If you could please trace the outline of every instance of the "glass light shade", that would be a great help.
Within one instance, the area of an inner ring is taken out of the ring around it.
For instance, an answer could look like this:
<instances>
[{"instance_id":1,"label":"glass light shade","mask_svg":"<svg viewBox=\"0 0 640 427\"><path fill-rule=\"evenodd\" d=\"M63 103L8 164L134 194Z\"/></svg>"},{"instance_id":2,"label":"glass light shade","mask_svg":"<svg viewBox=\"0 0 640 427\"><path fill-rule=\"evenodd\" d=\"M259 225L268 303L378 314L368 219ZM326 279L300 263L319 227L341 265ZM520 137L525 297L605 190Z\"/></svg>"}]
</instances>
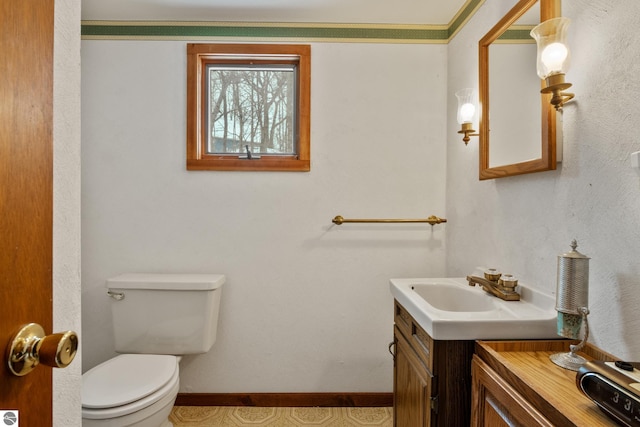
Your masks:
<instances>
[{"instance_id":1,"label":"glass light shade","mask_svg":"<svg viewBox=\"0 0 640 427\"><path fill-rule=\"evenodd\" d=\"M468 123L473 123L476 119L478 110L477 105L477 94L475 90L470 88L466 88L459 91L455 94L458 100L458 105L457 120L459 124Z\"/></svg>"},{"instance_id":2,"label":"glass light shade","mask_svg":"<svg viewBox=\"0 0 640 427\"><path fill-rule=\"evenodd\" d=\"M535 40L537 44L537 71L538 75L542 80L552 75L566 73L569 65L570 54L567 47L566 38L567 30L570 23L570 19L563 17L546 20L533 28L530 34Z\"/></svg>"}]
</instances>

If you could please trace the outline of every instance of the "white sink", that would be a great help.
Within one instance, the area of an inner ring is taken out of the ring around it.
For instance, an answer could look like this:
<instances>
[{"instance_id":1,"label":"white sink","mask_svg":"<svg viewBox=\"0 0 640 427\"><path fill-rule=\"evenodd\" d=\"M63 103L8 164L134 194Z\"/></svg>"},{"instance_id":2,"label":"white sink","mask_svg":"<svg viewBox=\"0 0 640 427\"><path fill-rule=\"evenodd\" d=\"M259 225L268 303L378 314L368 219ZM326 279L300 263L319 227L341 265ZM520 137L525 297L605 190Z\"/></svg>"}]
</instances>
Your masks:
<instances>
[{"instance_id":1,"label":"white sink","mask_svg":"<svg viewBox=\"0 0 640 427\"><path fill-rule=\"evenodd\" d=\"M552 339L559 338L556 332L556 314L554 297L521 285L515 289L521 294L521 301L504 301L483 291L479 286L471 287L465 278L409 278L409 279L390 279L391 292L394 297L433 339L446 340L505 339Z\"/></svg>"},{"instance_id":2,"label":"white sink","mask_svg":"<svg viewBox=\"0 0 640 427\"><path fill-rule=\"evenodd\" d=\"M465 288L455 285L444 283L422 283L411 285L411 289L426 301L430 305L434 308L441 311L460 312L481 312L493 310L496 308L494 301L481 293L475 292L473 288L469 287Z\"/></svg>"}]
</instances>

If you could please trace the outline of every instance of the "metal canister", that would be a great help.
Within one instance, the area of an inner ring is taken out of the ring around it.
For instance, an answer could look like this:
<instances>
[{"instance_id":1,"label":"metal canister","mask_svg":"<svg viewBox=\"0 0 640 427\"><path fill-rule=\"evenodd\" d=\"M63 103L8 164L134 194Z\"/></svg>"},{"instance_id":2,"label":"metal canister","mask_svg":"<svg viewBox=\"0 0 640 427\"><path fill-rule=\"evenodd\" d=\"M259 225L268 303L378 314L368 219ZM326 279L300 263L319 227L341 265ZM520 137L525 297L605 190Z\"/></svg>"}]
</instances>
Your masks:
<instances>
[{"instance_id":1,"label":"metal canister","mask_svg":"<svg viewBox=\"0 0 640 427\"><path fill-rule=\"evenodd\" d=\"M571 244L573 250L558 257L556 300L556 310L558 311L557 322L557 334L567 338L578 339L582 323L582 316L578 309L583 307L588 308L589 261L590 258L577 251L577 243L574 239Z\"/></svg>"},{"instance_id":2,"label":"metal canister","mask_svg":"<svg viewBox=\"0 0 640 427\"><path fill-rule=\"evenodd\" d=\"M577 243L574 239L571 244L573 250L558 257L557 279L556 300L556 310L564 313L575 314L579 314L578 308L583 307L588 308L589 264L590 258L577 251Z\"/></svg>"}]
</instances>

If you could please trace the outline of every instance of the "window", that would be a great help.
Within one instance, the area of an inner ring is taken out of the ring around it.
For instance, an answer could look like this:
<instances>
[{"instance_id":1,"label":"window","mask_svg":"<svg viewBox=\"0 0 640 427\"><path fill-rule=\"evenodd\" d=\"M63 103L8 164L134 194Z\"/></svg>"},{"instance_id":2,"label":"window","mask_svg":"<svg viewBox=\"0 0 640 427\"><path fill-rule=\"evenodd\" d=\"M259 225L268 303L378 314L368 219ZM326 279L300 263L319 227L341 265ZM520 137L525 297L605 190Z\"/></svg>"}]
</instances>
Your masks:
<instances>
[{"instance_id":1,"label":"window","mask_svg":"<svg viewBox=\"0 0 640 427\"><path fill-rule=\"evenodd\" d=\"M310 45L229 44L187 44L187 170L310 171Z\"/></svg>"}]
</instances>

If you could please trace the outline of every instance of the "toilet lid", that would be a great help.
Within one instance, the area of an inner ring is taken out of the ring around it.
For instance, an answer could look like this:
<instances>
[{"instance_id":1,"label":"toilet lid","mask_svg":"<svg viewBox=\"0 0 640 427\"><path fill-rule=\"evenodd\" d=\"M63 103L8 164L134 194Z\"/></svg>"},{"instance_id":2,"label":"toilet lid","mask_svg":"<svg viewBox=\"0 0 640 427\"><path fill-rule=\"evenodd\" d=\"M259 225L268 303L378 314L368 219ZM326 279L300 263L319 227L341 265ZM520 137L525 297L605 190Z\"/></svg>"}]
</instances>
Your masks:
<instances>
[{"instance_id":1,"label":"toilet lid","mask_svg":"<svg viewBox=\"0 0 640 427\"><path fill-rule=\"evenodd\" d=\"M115 357L95 367L84 374L82 381L82 406L86 408L108 408L129 404L153 393L169 382L175 374L178 367L177 356L166 355L124 354Z\"/></svg>"}]
</instances>

